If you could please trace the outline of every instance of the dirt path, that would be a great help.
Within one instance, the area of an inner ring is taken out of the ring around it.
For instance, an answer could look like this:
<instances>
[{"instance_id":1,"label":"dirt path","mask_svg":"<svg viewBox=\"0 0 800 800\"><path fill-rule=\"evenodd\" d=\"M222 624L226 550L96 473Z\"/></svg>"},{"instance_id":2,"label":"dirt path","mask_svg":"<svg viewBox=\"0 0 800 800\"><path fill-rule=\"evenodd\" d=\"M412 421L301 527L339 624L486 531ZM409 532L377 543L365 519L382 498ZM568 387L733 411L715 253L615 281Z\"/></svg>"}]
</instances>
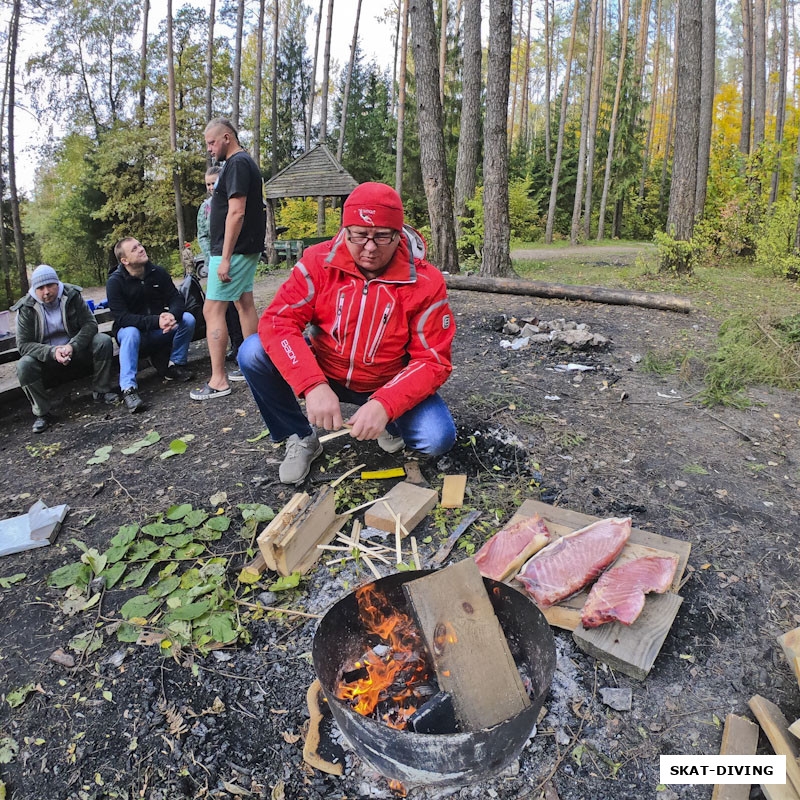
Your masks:
<instances>
[{"instance_id":1,"label":"dirt path","mask_svg":"<svg viewBox=\"0 0 800 800\"><path fill-rule=\"evenodd\" d=\"M644 243L637 244L593 245L557 247L548 247L512 250L510 257L514 260L549 261L567 259L584 259L588 262L595 263L601 260L615 259L628 263L634 260L641 253L651 252L654 246Z\"/></svg>"}]
</instances>

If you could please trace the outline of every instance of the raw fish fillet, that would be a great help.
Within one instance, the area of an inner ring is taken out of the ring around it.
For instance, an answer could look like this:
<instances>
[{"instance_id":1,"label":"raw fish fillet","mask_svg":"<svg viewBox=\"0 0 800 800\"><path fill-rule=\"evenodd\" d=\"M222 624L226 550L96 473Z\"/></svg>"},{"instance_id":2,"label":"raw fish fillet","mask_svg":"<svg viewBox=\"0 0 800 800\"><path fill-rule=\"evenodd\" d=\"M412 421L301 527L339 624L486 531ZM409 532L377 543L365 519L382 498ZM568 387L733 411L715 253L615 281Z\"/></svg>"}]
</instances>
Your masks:
<instances>
[{"instance_id":1,"label":"raw fish fillet","mask_svg":"<svg viewBox=\"0 0 800 800\"><path fill-rule=\"evenodd\" d=\"M499 531L486 542L475 555L474 559L482 576L501 581L518 568L532 555L551 541L551 536L542 518L537 514L505 527Z\"/></svg>"},{"instance_id":2,"label":"raw fish fillet","mask_svg":"<svg viewBox=\"0 0 800 800\"><path fill-rule=\"evenodd\" d=\"M596 627L609 621L618 621L628 626L637 619L644 606L645 594L650 592L663 593L671 586L677 566L677 558L650 556L639 558L610 569L601 576L592 588L582 611L581 620L585 628Z\"/></svg>"},{"instance_id":3,"label":"raw fish fillet","mask_svg":"<svg viewBox=\"0 0 800 800\"><path fill-rule=\"evenodd\" d=\"M516 578L533 598L539 606L548 607L572 595L598 576L616 559L628 540L631 530L631 518L622 519L612 518L593 523L586 527L560 538L543 549L527 562Z\"/></svg>"}]
</instances>

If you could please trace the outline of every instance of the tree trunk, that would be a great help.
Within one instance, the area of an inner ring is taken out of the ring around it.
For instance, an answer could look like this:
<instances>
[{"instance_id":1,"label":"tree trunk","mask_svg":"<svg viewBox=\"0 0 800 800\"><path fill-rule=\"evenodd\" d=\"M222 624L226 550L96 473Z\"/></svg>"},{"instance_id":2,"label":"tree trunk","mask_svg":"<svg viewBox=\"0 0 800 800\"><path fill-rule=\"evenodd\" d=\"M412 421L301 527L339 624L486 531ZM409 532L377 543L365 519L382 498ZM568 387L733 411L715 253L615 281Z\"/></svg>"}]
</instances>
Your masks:
<instances>
[{"instance_id":1,"label":"tree trunk","mask_svg":"<svg viewBox=\"0 0 800 800\"><path fill-rule=\"evenodd\" d=\"M441 270L453 273L458 271L452 201L447 177L441 106L438 91L438 67L436 33L431 0L411 0L409 7L416 80L417 114L420 149L420 163L431 225L434 256Z\"/></svg>"},{"instance_id":2,"label":"tree trunk","mask_svg":"<svg viewBox=\"0 0 800 800\"><path fill-rule=\"evenodd\" d=\"M315 81L317 68L319 44L324 0L320 0L319 10L317 20L313 63L311 75L308 114L306 129L305 144L305 151L310 150L310 144L313 116L313 111L315 95Z\"/></svg>"},{"instance_id":3,"label":"tree trunk","mask_svg":"<svg viewBox=\"0 0 800 800\"><path fill-rule=\"evenodd\" d=\"M352 40L350 58L344 89L339 137L337 149L337 160L341 161L343 152L347 114L351 82L358 42L358 33L362 0L358 0Z\"/></svg>"},{"instance_id":4,"label":"tree trunk","mask_svg":"<svg viewBox=\"0 0 800 800\"><path fill-rule=\"evenodd\" d=\"M463 31L462 103L461 107L460 130L454 189L455 198L454 207L456 234L461 235L460 218L466 216L466 202L473 197L476 188L478 159L480 150L481 106L482 51L481 42L481 0L465 0Z\"/></svg>"},{"instance_id":5,"label":"tree trunk","mask_svg":"<svg viewBox=\"0 0 800 800\"><path fill-rule=\"evenodd\" d=\"M238 0L237 13L233 75L232 96L232 121L237 130L239 126L241 81L241 71L243 36L244 10L245 0Z\"/></svg>"},{"instance_id":6,"label":"tree trunk","mask_svg":"<svg viewBox=\"0 0 800 800\"><path fill-rule=\"evenodd\" d=\"M520 54L522 34L522 8L523 0L520 0L520 17L519 21L516 48L514 48L515 56L515 70L513 88L511 95L511 112L510 121L507 125L508 135L508 147L511 147L516 116L516 109L519 85L520 69ZM513 39L513 24L514 0L512 0L512 41ZM511 67L509 64L509 78Z\"/></svg>"},{"instance_id":7,"label":"tree trunk","mask_svg":"<svg viewBox=\"0 0 800 800\"><path fill-rule=\"evenodd\" d=\"M522 91L521 98L522 106L520 116L520 136L524 146L527 150L527 134L529 107L530 103L529 98L530 52L531 50L531 31L532 9L532 0L528 1L528 21L527 26Z\"/></svg>"},{"instance_id":8,"label":"tree trunk","mask_svg":"<svg viewBox=\"0 0 800 800\"><path fill-rule=\"evenodd\" d=\"M400 68L398 92L398 109L395 178L395 189L402 198L403 178L404 145L405 123L406 91L407 57L408 47L408 10L409 0L402 0L402 34L400 54Z\"/></svg>"},{"instance_id":9,"label":"tree trunk","mask_svg":"<svg viewBox=\"0 0 800 800\"><path fill-rule=\"evenodd\" d=\"M150 4L150 0L144 0L142 15L142 37L140 49L139 101L138 105L139 127L144 127L145 115L146 85L147 81L147 46L148 20Z\"/></svg>"},{"instance_id":10,"label":"tree trunk","mask_svg":"<svg viewBox=\"0 0 800 800\"><path fill-rule=\"evenodd\" d=\"M680 18L680 4L678 4L675 14L673 37L673 74L672 89L669 101L669 115L665 140L665 146L659 194L659 213L663 212L666 195L666 186L669 158L672 146L672 140L674 129L677 91L678 59L677 55L678 39L677 35Z\"/></svg>"},{"instance_id":11,"label":"tree trunk","mask_svg":"<svg viewBox=\"0 0 800 800\"><path fill-rule=\"evenodd\" d=\"M649 120L642 162L642 170L638 196L641 202L644 197L645 183L650 164L650 151L655 123L658 98L658 86L660 63L660 52L662 9L662 0L658 0L657 7L657 14L655 48L653 63L653 72Z\"/></svg>"},{"instance_id":12,"label":"tree trunk","mask_svg":"<svg viewBox=\"0 0 800 800\"><path fill-rule=\"evenodd\" d=\"M330 74L330 59L331 41L334 0L328 0L328 10L326 28L326 36L323 59L323 70L321 100L321 116L319 142L327 144L328 93ZM317 236L323 236L325 229L325 197L319 197L317 208Z\"/></svg>"},{"instance_id":13,"label":"tree trunk","mask_svg":"<svg viewBox=\"0 0 800 800\"><path fill-rule=\"evenodd\" d=\"M273 0L274 4L273 35L273 71L272 75L271 112L271 133L272 145L271 174L273 178L278 172L278 107L277 96L278 74L278 54L279 32L279 0Z\"/></svg>"},{"instance_id":14,"label":"tree trunk","mask_svg":"<svg viewBox=\"0 0 800 800\"><path fill-rule=\"evenodd\" d=\"M752 89L753 67L753 41L752 18L752 0L741 0L743 61L742 76L742 107L739 149L742 154L747 155L750 151L750 147L752 116Z\"/></svg>"},{"instance_id":15,"label":"tree trunk","mask_svg":"<svg viewBox=\"0 0 800 800\"><path fill-rule=\"evenodd\" d=\"M688 241L692 237L695 219L695 204L700 115L702 44L702 23L700 5L686 1L681 6L678 34L678 67L676 105L676 127L670 200L667 222L667 232L677 239Z\"/></svg>"},{"instance_id":16,"label":"tree trunk","mask_svg":"<svg viewBox=\"0 0 800 800\"><path fill-rule=\"evenodd\" d=\"M552 61L551 56L552 52L551 41L553 37L552 26L552 22L549 11L550 5L550 0L544 0L545 12L545 126L545 158L548 166L551 162L551 65Z\"/></svg>"},{"instance_id":17,"label":"tree trunk","mask_svg":"<svg viewBox=\"0 0 800 800\"><path fill-rule=\"evenodd\" d=\"M439 62L439 86L440 104L444 112L444 97L445 73L447 50L447 35L448 13L448 0L441 0L440 25Z\"/></svg>"},{"instance_id":18,"label":"tree trunk","mask_svg":"<svg viewBox=\"0 0 800 800\"><path fill-rule=\"evenodd\" d=\"M206 57L206 90L205 94L206 112L206 122L210 121L213 116L212 100L213 78L214 32L216 0L210 0L208 35Z\"/></svg>"},{"instance_id":19,"label":"tree trunk","mask_svg":"<svg viewBox=\"0 0 800 800\"><path fill-rule=\"evenodd\" d=\"M777 103L776 117L775 140L778 146L776 165L772 178L770 197L770 205L774 204L777 199L781 169L782 147L784 132L786 101L788 58L789 21L787 0L781 0L781 24L779 81Z\"/></svg>"},{"instance_id":20,"label":"tree trunk","mask_svg":"<svg viewBox=\"0 0 800 800\"><path fill-rule=\"evenodd\" d=\"M172 171L179 252L183 252L185 240L185 229L184 225L180 175L176 160L177 150L177 130L175 96L175 81L173 35L172 0L167 0L167 56L168 78L169 123L170 131L170 150L172 158Z\"/></svg>"},{"instance_id":21,"label":"tree trunk","mask_svg":"<svg viewBox=\"0 0 800 800\"><path fill-rule=\"evenodd\" d=\"M24 294L29 288L23 238L16 179L16 173L14 131L15 111L15 68L22 0L14 0L12 10L8 56L9 87L8 92L8 169L12 219L16 260L21 290Z\"/></svg>"},{"instance_id":22,"label":"tree trunk","mask_svg":"<svg viewBox=\"0 0 800 800\"><path fill-rule=\"evenodd\" d=\"M270 265L277 265L277 255L275 250L274 243L277 238L274 202L272 199L266 199L265 204L266 217L265 236L265 247L267 260Z\"/></svg>"},{"instance_id":23,"label":"tree trunk","mask_svg":"<svg viewBox=\"0 0 800 800\"><path fill-rule=\"evenodd\" d=\"M5 216L4 208L5 184L2 167L0 169L0 269L2 273L6 299L9 304L13 301L8 244L4 222ZM12 20L9 27L9 33L6 45L6 64L2 96L0 100L0 165L4 164L3 151L3 132L5 125L5 113L8 94L11 61L10 54Z\"/></svg>"},{"instance_id":24,"label":"tree trunk","mask_svg":"<svg viewBox=\"0 0 800 800\"><path fill-rule=\"evenodd\" d=\"M481 276L513 276L510 257L510 229L508 183L507 116L509 84L508 79L511 60L513 0L490 0L489 40L486 99L486 119L484 135L484 189L483 198L484 220L484 243L482 257Z\"/></svg>"},{"instance_id":25,"label":"tree trunk","mask_svg":"<svg viewBox=\"0 0 800 800\"><path fill-rule=\"evenodd\" d=\"M591 215L593 196L594 163L596 150L596 138L603 79L604 48L605 38L605 0L599 0L597 24L598 28L598 39L595 55L595 64L593 70L593 89L590 107L590 120L587 147L586 184L584 206L584 237L587 241L591 235Z\"/></svg>"},{"instance_id":26,"label":"tree trunk","mask_svg":"<svg viewBox=\"0 0 800 800\"><path fill-rule=\"evenodd\" d=\"M715 84L716 32L716 0L702 0L701 91L699 107L700 115L699 126L695 204L695 218L698 222L703 216L706 197L713 123Z\"/></svg>"},{"instance_id":27,"label":"tree trunk","mask_svg":"<svg viewBox=\"0 0 800 800\"><path fill-rule=\"evenodd\" d=\"M594 62L594 57L597 35L598 0L591 0L589 28L583 101L582 105L577 176L570 236L571 245L577 244L579 236L586 160L588 125L592 92L592 85Z\"/></svg>"},{"instance_id":28,"label":"tree trunk","mask_svg":"<svg viewBox=\"0 0 800 800\"><path fill-rule=\"evenodd\" d=\"M265 0L259 0L259 12L258 12L255 73L253 122L253 142L252 155L260 170L261 164L260 152L261 140L262 86L264 30ZM275 146L274 140L272 146L274 152Z\"/></svg>"},{"instance_id":29,"label":"tree trunk","mask_svg":"<svg viewBox=\"0 0 800 800\"><path fill-rule=\"evenodd\" d=\"M753 95L753 152L756 152L765 137L766 99L766 17L765 0L755 0L753 12L753 55L754 63L753 74L754 78Z\"/></svg>"},{"instance_id":30,"label":"tree trunk","mask_svg":"<svg viewBox=\"0 0 800 800\"><path fill-rule=\"evenodd\" d=\"M397 75L398 57L400 45L401 20L403 4L402 0L396 0L398 6L397 11L397 17L394 41L394 51L390 108L390 115L394 117L397 99Z\"/></svg>"},{"instance_id":31,"label":"tree trunk","mask_svg":"<svg viewBox=\"0 0 800 800\"><path fill-rule=\"evenodd\" d=\"M579 7L580 3L576 1L574 7L565 73L562 88L562 94L558 136L547 219L545 240L547 244L552 243L555 212L563 148L563 143L567 112L571 67L574 50Z\"/></svg>"},{"instance_id":32,"label":"tree trunk","mask_svg":"<svg viewBox=\"0 0 800 800\"><path fill-rule=\"evenodd\" d=\"M614 101L610 123L609 139L603 186L599 213L597 241L602 240L604 236L605 224L605 216L611 177L611 171L613 162L616 128L619 109L627 46L629 11L629 0L620 0L621 4L620 17L620 23L622 31L618 70Z\"/></svg>"}]
</instances>

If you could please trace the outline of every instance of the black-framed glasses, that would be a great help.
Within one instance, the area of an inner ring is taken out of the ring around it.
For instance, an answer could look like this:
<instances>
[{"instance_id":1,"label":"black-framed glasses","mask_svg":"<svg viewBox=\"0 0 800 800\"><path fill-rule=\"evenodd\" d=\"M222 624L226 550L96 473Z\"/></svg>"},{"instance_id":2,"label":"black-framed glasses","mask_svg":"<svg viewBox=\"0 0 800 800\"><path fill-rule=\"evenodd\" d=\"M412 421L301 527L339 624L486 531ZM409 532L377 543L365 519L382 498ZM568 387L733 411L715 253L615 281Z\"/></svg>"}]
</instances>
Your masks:
<instances>
[{"instance_id":1,"label":"black-framed glasses","mask_svg":"<svg viewBox=\"0 0 800 800\"><path fill-rule=\"evenodd\" d=\"M352 234L348 228L347 233L348 239L351 243L359 245L364 245L368 240L372 240L376 246L385 246L391 244L395 239L397 232L395 231L388 233L377 233L372 236L368 236L364 234Z\"/></svg>"}]
</instances>

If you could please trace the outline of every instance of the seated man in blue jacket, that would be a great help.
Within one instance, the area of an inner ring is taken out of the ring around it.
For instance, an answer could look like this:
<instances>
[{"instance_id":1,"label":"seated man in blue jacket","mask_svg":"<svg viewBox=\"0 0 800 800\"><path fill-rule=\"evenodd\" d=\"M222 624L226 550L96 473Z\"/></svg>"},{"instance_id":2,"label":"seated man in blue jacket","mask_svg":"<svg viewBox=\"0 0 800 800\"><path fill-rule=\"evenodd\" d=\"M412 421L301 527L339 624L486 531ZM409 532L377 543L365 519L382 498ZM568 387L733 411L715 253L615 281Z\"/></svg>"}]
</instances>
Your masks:
<instances>
[{"instance_id":1,"label":"seated man in blue jacket","mask_svg":"<svg viewBox=\"0 0 800 800\"><path fill-rule=\"evenodd\" d=\"M186 365L195 325L195 318L185 311L184 298L165 269L150 262L144 247L136 238L126 237L115 244L114 253L119 262L117 269L109 276L106 286L109 307L114 321L113 332L120 346L120 386L126 406L133 413L143 409L144 405L137 391L136 373L140 353L151 355L151 361L163 378L185 382L193 377Z\"/></svg>"}]
</instances>

